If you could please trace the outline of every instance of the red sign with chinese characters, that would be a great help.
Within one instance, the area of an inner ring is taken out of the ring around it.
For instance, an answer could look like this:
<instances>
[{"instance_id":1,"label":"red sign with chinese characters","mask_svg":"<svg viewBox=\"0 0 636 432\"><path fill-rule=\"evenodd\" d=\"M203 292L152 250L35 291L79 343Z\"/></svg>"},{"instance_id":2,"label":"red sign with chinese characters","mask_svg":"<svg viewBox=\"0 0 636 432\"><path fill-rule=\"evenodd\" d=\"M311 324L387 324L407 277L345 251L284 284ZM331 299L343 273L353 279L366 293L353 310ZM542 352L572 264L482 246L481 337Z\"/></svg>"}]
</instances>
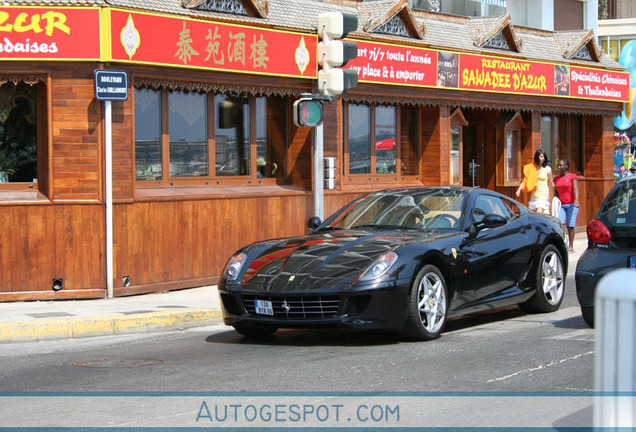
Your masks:
<instances>
[{"instance_id":1,"label":"red sign with chinese characters","mask_svg":"<svg viewBox=\"0 0 636 432\"><path fill-rule=\"evenodd\" d=\"M437 51L394 45L356 41L358 48L358 58L348 61L346 68L358 70L358 78L361 82L402 85L423 86L436 86Z\"/></svg>"},{"instance_id":2,"label":"red sign with chinese characters","mask_svg":"<svg viewBox=\"0 0 636 432\"><path fill-rule=\"evenodd\" d=\"M100 60L100 8L84 8L2 7L0 11L0 60Z\"/></svg>"},{"instance_id":3,"label":"red sign with chinese characters","mask_svg":"<svg viewBox=\"0 0 636 432\"><path fill-rule=\"evenodd\" d=\"M122 11L118 10L111 10L111 32L112 60L117 61L209 69L256 74L316 78L317 74L316 62L317 35L307 35L204 21Z\"/></svg>"}]
</instances>

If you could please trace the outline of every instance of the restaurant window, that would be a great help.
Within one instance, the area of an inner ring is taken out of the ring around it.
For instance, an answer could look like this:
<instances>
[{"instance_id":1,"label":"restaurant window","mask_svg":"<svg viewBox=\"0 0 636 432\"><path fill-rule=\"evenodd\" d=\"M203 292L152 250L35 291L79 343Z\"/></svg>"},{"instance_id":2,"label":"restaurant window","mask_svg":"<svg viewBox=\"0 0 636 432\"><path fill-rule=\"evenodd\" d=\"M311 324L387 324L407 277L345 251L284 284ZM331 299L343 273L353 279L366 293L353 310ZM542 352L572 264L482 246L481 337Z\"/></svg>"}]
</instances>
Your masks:
<instances>
[{"instance_id":1,"label":"restaurant window","mask_svg":"<svg viewBox=\"0 0 636 432\"><path fill-rule=\"evenodd\" d=\"M38 169L46 166L46 160L37 160L40 151L40 158L44 156L46 148L38 148L38 103L39 87L45 88L43 84L30 85L23 82L6 82L0 86L0 189L21 189L33 188L38 181Z\"/></svg>"},{"instance_id":2,"label":"restaurant window","mask_svg":"<svg viewBox=\"0 0 636 432\"><path fill-rule=\"evenodd\" d=\"M168 94L169 119L169 177L204 177L208 176L209 159L208 154L207 102L206 94L191 92L174 91Z\"/></svg>"},{"instance_id":3,"label":"restaurant window","mask_svg":"<svg viewBox=\"0 0 636 432\"><path fill-rule=\"evenodd\" d=\"M217 94L215 98L215 110L218 114L215 118L215 132L216 176L250 176L250 167L250 112L249 99L245 97L239 97Z\"/></svg>"},{"instance_id":4,"label":"restaurant window","mask_svg":"<svg viewBox=\"0 0 636 432\"><path fill-rule=\"evenodd\" d=\"M469 125L461 110L459 108L455 110L451 116L451 128L450 132L451 138L450 161L450 185L462 185L463 181L463 127Z\"/></svg>"},{"instance_id":5,"label":"restaurant window","mask_svg":"<svg viewBox=\"0 0 636 432\"><path fill-rule=\"evenodd\" d=\"M458 127L452 127L451 130L450 173L450 181L452 185L459 185L461 181L461 160L460 156L461 144L461 129Z\"/></svg>"},{"instance_id":6,"label":"restaurant window","mask_svg":"<svg viewBox=\"0 0 636 432\"><path fill-rule=\"evenodd\" d=\"M400 109L400 130L399 149L401 174L404 176L416 176L419 174L420 148L419 144L420 128L420 113L417 106L402 105Z\"/></svg>"},{"instance_id":7,"label":"restaurant window","mask_svg":"<svg viewBox=\"0 0 636 432\"><path fill-rule=\"evenodd\" d=\"M136 180L161 180L163 176L162 153L162 114L161 91L143 88L141 89L135 89L135 154L136 176Z\"/></svg>"},{"instance_id":8,"label":"restaurant window","mask_svg":"<svg viewBox=\"0 0 636 432\"><path fill-rule=\"evenodd\" d=\"M570 171L575 172L581 172L582 162L583 135L582 131L583 127L583 119L581 115L552 115L544 114L541 118L541 148L545 151L548 156L548 162L554 172L559 159L568 159L570 162Z\"/></svg>"},{"instance_id":9,"label":"restaurant window","mask_svg":"<svg viewBox=\"0 0 636 432\"><path fill-rule=\"evenodd\" d=\"M380 180L384 178L394 180L396 174L402 176L414 176L418 174L419 158L419 142L417 138L419 134L418 109L387 105L365 104L348 104L343 107L345 128L344 133L344 173L352 181L356 180L355 175L362 174L368 181L368 175L377 175L376 179ZM399 131L397 124L401 126Z\"/></svg>"},{"instance_id":10,"label":"restaurant window","mask_svg":"<svg viewBox=\"0 0 636 432\"><path fill-rule=\"evenodd\" d=\"M519 172L520 142L520 128L511 128L506 130L506 183L511 184L518 183L520 179Z\"/></svg>"},{"instance_id":11,"label":"restaurant window","mask_svg":"<svg viewBox=\"0 0 636 432\"><path fill-rule=\"evenodd\" d=\"M500 118L497 122L497 153L501 156L497 165L497 186L518 186L521 176L521 165L520 161L521 155L521 133L523 128L525 128L525 124L520 113L506 112Z\"/></svg>"},{"instance_id":12,"label":"restaurant window","mask_svg":"<svg viewBox=\"0 0 636 432\"><path fill-rule=\"evenodd\" d=\"M288 100L284 97L273 97L238 95L215 93L174 91L137 88L135 92L135 148L136 180L141 181L153 181L143 184L172 184L189 179L189 183L200 180L204 184L211 184L209 180L215 179L214 184L256 184L266 182L272 183L285 177L285 165L288 137Z\"/></svg>"}]
</instances>

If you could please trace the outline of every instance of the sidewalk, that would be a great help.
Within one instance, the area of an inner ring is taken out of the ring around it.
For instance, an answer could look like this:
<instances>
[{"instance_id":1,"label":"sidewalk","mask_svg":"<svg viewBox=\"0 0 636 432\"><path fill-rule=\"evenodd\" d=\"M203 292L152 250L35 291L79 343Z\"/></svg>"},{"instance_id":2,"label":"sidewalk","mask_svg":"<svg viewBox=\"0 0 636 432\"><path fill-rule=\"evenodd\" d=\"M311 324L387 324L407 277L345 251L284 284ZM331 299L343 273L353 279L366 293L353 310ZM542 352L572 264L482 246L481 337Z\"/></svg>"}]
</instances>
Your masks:
<instances>
[{"instance_id":1,"label":"sidewalk","mask_svg":"<svg viewBox=\"0 0 636 432\"><path fill-rule=\"evenodd\" d=\"M37 301L0 303L0 343L24 341L38 341L56 339L68 339L94 336L151 332L166 330L175 330L221 322L220 301L216 286L205 287L108 299Z\"/></svg>"},{"instance_id":2,"label":"sidewalk","mask_svg":"<svg viewBox=\"0 0 636 432\"><path fill-rule=\"evenodd\" d=\"M157 293L107 299L16 302L0 303L0 343L60 339L70 339L83 337L152 332L168 330L176 330L221 322L220 301L216 285L161 293ZM587 238L585 233L578 233L575 239L575 254L569 254L569 272L572 277L576 262L587 246Z\"/></svg>"}]
</instances>

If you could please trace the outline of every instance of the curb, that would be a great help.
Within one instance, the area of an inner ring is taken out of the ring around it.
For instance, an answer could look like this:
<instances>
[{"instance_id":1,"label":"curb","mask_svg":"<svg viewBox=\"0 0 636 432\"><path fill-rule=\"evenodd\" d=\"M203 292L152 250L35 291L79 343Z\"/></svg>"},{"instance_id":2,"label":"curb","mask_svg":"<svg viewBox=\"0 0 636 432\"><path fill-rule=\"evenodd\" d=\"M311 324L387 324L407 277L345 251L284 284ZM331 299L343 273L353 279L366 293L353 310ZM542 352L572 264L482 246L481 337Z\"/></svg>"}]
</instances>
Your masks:
<instances>
[{"instance_id":1,"label":"curb","mask_svg":"<svg viewBox=\"0 0 636 432\"><path fill-rule=\"evenodd\" d=\"M96 336L141 333L148 333L169 328L177 330L218 322L221 318L221 311L206 309L187 309L176 312L157 312L134 314L122 316L113 316L76 318L37 321L10 322L0 323L0 343L24 341L39 341L61 339L71 339Z\"/></svg>"}]
</instances>

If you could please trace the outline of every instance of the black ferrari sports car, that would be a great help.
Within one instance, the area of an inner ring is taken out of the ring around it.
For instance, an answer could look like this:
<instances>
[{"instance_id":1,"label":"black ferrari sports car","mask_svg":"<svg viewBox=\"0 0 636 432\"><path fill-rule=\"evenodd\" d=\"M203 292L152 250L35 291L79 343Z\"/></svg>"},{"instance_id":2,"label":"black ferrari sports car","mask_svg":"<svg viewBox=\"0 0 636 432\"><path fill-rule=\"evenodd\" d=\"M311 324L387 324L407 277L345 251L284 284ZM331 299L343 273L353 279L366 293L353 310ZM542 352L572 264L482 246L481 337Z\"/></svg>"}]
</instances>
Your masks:
<instances>
[{"instance_id":1,"label":"black ferrari sports car","mask_svg":"<svg viewBox=\"0 0 636 432\"><path fill-rule=\"evenodd\" d=\"M406 339L429 340L440 336L448 317L517 303L526 312L549 312L557 310L562 303L567 269L567 248L564 242L565 233L559 221L547 215L532 213L524 206L506 196L490 190L453 187L423 187L418 188L384 190L367 194L353 201L322 222L316 217L307 222L312 233L302 236L261 241L242 248L229 258L218 285L225 324L232 326L241 334L254 337L271 335L279 328L312 328L334 326L354 328L398 330Z\"/></svg>"}]
</instances>

